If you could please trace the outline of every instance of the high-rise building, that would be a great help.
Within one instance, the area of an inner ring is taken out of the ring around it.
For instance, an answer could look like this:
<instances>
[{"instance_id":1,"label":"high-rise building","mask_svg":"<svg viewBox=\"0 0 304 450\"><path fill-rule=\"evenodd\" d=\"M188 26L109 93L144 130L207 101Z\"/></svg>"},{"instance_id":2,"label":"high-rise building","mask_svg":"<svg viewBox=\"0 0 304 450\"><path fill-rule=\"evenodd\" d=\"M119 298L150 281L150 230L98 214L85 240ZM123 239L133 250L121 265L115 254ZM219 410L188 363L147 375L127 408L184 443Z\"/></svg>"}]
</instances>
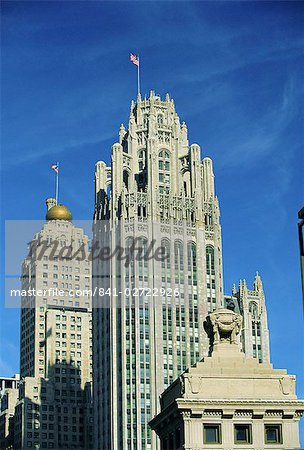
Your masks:
<instances>
[{"instance_id":1,"label":"high-rise building","mask_svg":"<svg viewBox=\"0 0 304 450\"><path fill-rule=\"evenodd\" d=\"M41 231L37 233L29 245L29 253L22 265L22 290L28 294L21 297L21 334L20 367L21 380L19 388L19 397L15 411L15 449L65 448L86 449L92 448L92 408L91 404L92 352L91 332L92 328L91 305L91 264L89 260L88 239L81 228L76 227L71 223L72 217L70 211L64 205L56 205L54 199L48 199L46 221ZM72 257L78 252L78 257Z\"/></svg>"},{"instance_id":2,"label":"high-rise building","mask_svg":"<svg viewBox=\"0 0 304 450\"><path fill-rule=\"evenodd\" d=\"M206 156L202 161L199 144L189 144L186 124L179 119L172 99L167 95L164 101L151 90L149 98L138 97L136 103L131 103L128 130L122 124L119 130L119 141L113 145L110 167L101 161L96 164L95 179L95 216L94 237L101 247L109 245L109 252L116 256L107 261L93 258L93 290L97 288L96 292L108 292L109 296L95 295L93 315L94 345L94 413L95 447L99 449L153 450L159 448L158 440L148 425L149 420L159 411L158 399L163 390L186 369L208 354L209 343L204 323L207 314L224 305L222 263L222 249L219 204L215 193L212 160ZM151 243L164 250L163 259L134 257L134 245L146 251ZM117 259L116 247L125 246L131 256L129 261ZM268 334L263 339L268 341Z\"/></svg>"}]
</instances>

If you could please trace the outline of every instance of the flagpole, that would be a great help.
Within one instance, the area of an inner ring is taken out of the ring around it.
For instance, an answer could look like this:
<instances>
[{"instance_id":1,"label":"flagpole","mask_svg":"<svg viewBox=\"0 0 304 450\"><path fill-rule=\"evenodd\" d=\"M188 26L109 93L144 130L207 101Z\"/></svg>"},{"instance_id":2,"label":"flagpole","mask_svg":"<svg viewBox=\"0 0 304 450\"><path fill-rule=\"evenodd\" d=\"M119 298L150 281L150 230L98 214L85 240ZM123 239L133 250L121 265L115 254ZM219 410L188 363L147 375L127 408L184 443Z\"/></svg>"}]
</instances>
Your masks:
<instances>
[{"instance_id":1,"label":"flagpole","mask_svg":"<svg viewBox=\"0 0 304 450\"><path fill-rule=\"evenodd\" d=\"M138 78L137 76L138 80L137 78L138 90L138 95L140 95L140 74L139 72L140 66L139 53L138 55L138 61L137 70L138 68L137 72Z\"/></svg>"},{"instance_id":2,"label":"flagpole","mask_svg":"<svg viewBox=\"0 0 304 450\"><path fill-rule=\"evenodd\" d=\"M55 194L56 202L56 206L58 203L58 198L59 182L59 162L57 162L56 180Z\"/></svg>"}]
</instances>

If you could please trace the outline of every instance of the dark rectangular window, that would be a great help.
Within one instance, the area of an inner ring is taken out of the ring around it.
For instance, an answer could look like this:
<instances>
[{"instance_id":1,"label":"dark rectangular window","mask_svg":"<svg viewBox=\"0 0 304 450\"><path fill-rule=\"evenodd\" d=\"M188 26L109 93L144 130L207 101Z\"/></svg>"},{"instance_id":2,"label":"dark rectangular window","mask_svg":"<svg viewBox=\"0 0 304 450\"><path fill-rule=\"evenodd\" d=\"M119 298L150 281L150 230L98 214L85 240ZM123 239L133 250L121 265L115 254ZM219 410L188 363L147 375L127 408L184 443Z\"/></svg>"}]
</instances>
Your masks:
<instances>
[{"instance_id":1,"label":"dark rectangular window","mask_svg":"<svg viewBox=\"0 0 304 450\"><path fill-rule=\"evenodd\" d=\"M177 449L180 448L181 444L181 432L180 428L177 428L175 434L175 445Z\"/></svg>"},{"instance_id":2,"label":"dark rectangular window","mask_svg":"<svg viewBox=\"0 0 304 450\"><path fill-rule=\"evenodd\" d=\"M206 444L213 443L211 444L221 443L221 429L219 424L204 424L204 443Z\"/></svg>"},{"instance_id":3,"label":"dark rectangular window","mask_svg":"<svg viewBox=\"0 0 304 450\"><path fill-rule=\"evenodd\" d=\"M235 444L245 444L243 443L251 444L252 442L252 438L251 425L249 424L237 424L234 426L234 430Z\"/></svg>"},{"instance_id":4,"label":"dark rectangular window","mask_svg":"<svg viewBox=\"0 0 304 450\"><path fill-rule=\"evenodd\" d=\"M170 450L174 449L174 437L173 433L170 433L169 435L169 439L168 444L169 442L169 448Z\"/></svg>"},{"instance_id":5,"label":"dark rectangular window","mask_svg":"<svg viewBox=\"0 0 304 450\"><path fill-rule=\"evenodd\" d=\"M277 425L267 424L269 425L265 425L265 444L282 444L282 430L281 425Z\"/></svg>"}]
</instances>

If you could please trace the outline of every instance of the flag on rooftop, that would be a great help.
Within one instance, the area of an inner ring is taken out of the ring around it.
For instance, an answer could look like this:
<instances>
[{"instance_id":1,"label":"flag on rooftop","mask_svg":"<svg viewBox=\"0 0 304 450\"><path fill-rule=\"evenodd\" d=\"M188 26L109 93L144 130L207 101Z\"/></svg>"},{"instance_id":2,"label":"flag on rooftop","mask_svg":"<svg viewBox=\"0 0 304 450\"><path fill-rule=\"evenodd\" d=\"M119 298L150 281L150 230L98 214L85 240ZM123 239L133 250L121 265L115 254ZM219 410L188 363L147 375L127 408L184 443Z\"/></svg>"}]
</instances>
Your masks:
<instances>
[{"instance_id":1,"label":"flag on rooftop","mask_svg":"<svg viewBox=\"0 0 304 450\"><path fill-rule=\"evenodd\" d=\"M58 173L59 169L58 164L52 164L51 168L57 173Z\"/></svg>"},{"instance_id":2,"label":"flag on rooftop","mask_svg":"<svg viewBox=\"0 0 304 450\"><path fill-rule=\"evenodd\" d=\"M138 66L139 66L139 57L136 55L132 53L130 53L130 61L134 64Z\"/></svg>"}]
</instances>

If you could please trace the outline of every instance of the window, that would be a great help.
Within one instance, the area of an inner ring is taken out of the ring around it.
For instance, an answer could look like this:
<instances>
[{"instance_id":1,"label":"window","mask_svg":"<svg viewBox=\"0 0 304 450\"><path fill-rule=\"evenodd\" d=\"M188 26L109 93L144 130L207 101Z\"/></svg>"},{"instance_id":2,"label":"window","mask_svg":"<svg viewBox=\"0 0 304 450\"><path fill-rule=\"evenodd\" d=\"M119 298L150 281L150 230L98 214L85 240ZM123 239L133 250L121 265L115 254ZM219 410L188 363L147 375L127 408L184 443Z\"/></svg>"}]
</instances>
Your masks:
<instances>
[{"instance_id":1,"label":"window","mask_svg":"<svg viewBox=\"0 0 304 450\"><path fill-rule=\"evenodd\" d=\"M214 247L210 245L207 245L206 248L206 262L207 274L209 275L213 275L215 270L214 259Z\"/></svg>"},{"instance_id":2,"label":"window","mask_svg":"<svg viewBox=\"0 0 304 450\"><path fill-rule=\"evenodd\" d=\"M160 126L160 128L163 124L163 116L162 114L158 114L157 119L158 126Z\"/></svg>"},{"instance_id":3,"label":"window","mask_svg":"<svg viewBox=\"0 0 304 450\"><path fill-rule=\"evenodd\" d=\"M165 150L161 150L159 153L159 191L162 193L169 193L170 189L170 156L169 152Z\"/></svg>"},{"instance_id":4,"label":"window","mask_svg":"<svg viewBox=\"0 0 304 450\"><path fill-rule=\"evenodd\" d=\"M236 424L234 427L234 434L235 444L242 444L246 443L247 444L251 444L252 442L251 424Z\"/></svg>"},{"instance_id":5,"label":"window","mask_svg":"<svg viewBox=\"0 0 304 450\"><path fill-rule=\"evenodd\" d=\"M265 444L281 444L282 442L282 430L281 425L276 425L268 424L270 425L265 425Z\"/></svg>"},{"instance_id":6,"label":"window","mask_svg":"<svg viewBox=\"0 0 304 450\"><path fill-rule=\"evenodd\" d=\"M169 449L173 449L174 447L174 437L173 433L170 433L169 436L168 445L169 443Z\"/></svg>"},{"instance_id":7,"label":"window","mask_svg":"<svg viewBox=\"0 0 304 450\"><path fill-rule=\"evenodd\" d=\"M221 429L219 424L204 424L204 443L207 444L220 444L221 442Z\"/></svg>"},{"instance_id":8,"label":"window","mask_svg":"<svg viewBox=\"0 0 304 450\"><path fill-rule=\"evenodd\" d=\"M180 428L177 428L175 434L175 442L176 448L179 448L181 445L181 432Z\"/></svg>"},{"instance_id":9,"label":"window","mask_svg":"<svg viewBox=\"0 0 304 450\"><path fill-rule=\"evenodd\" d=\"M249 311L251 314L253 319L257 319L259 315L258 312L258 307L256 303L254 302L250 302L249 307Z\"/></svg>"},{"instance_id":10,"label":"window","mask_svg":"<svg viewBox=\"0 0 304 450\"><path fill-rule=\"evenodd\" d=\"M140 170L141 171L145 168L146 164L146 155L144 150L140 150L138 154L139 171Z\"/></svg>"}]
</instances>

